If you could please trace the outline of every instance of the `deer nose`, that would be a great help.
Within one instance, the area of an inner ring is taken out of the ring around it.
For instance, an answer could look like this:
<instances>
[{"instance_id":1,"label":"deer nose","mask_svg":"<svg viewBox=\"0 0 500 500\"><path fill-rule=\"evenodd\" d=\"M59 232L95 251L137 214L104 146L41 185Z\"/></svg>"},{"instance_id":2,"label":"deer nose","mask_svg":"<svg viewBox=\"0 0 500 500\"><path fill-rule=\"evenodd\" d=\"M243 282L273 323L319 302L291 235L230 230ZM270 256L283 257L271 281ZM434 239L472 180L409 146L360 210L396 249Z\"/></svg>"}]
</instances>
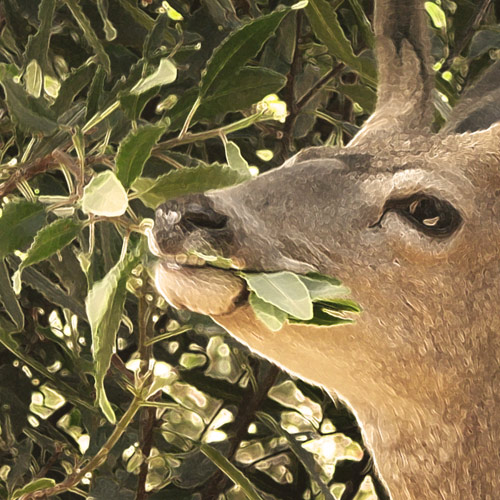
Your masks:
<instances>
[{"instance_id":1,"label":"deer nose","mask_svg":"<svg viewBox=\"0 0 500 500\"><path fill-rule=\"evenodd\" d=\"M212 202L208 197L202 194L194 194L167 201L156 210L153 234L158 247L165 253L174 253L190 251L211 248L215 250L230 239L231 232L228 228L228 217L214 209Z\"/></svg>"}]
</instances>

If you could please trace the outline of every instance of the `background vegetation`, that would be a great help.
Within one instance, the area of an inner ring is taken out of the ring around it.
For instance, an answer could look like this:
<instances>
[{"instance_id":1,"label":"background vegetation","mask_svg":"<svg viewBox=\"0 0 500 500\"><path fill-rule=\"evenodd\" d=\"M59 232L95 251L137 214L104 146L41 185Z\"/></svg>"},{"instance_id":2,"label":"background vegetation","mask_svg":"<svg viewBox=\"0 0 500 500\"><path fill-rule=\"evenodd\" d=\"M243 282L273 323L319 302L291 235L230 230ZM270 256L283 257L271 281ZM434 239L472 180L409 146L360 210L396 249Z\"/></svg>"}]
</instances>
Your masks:
<instances>
[{"instance_id":1,"label":"background vegetation","mask_svg":"<svg viewBox=\"0 0 500 500\"><path fill-rule=\"evenodd\" d=\"M154 290L148 273L153 259L147 250L146 237L155 206L164 199L190 192L234 184L277 166L297 150L308 145L340 145L349 140L374 108L376 83L371 24L373 5L369 0L313 0L295 3L285 0L142 0L3 0L0 11L0 498L178 499L371 499L384 497L352 415L319 389L293 379L268 363L254 357L206 317L169 308ZM436 75L436 127L440 127L463 88L500 56L500 1L444 0L426 3L431 18Z\"/></svg>"}]
</instances>

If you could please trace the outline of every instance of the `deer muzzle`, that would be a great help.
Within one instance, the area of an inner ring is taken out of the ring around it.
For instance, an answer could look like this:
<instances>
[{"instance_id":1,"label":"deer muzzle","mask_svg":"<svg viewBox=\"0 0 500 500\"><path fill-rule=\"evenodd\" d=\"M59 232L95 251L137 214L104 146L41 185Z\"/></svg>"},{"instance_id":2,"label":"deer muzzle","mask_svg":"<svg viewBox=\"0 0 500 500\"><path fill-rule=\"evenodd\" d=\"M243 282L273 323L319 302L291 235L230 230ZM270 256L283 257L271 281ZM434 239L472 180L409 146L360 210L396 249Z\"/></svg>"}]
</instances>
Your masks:
<instances>
[{"instance_id":1,"label":"deer muzzle","mask_svg":"<svg viewBox=\"0 0 500 500\"><path fill-rule=\"evenodd\" d=\"M168 302L178 308L186 308L199 313L211 315L219 315L231 312L245 296L245 287L242 280L229 271L206 266L206 261L202 256L231 258L230 251L233 234L228 225L228 217L214 210L209 198L200 193L165 202L156 210L154 227L150 244L153 251L160 259L156 266L155 273L156 287Z\"/></svg>"}]
</instances>

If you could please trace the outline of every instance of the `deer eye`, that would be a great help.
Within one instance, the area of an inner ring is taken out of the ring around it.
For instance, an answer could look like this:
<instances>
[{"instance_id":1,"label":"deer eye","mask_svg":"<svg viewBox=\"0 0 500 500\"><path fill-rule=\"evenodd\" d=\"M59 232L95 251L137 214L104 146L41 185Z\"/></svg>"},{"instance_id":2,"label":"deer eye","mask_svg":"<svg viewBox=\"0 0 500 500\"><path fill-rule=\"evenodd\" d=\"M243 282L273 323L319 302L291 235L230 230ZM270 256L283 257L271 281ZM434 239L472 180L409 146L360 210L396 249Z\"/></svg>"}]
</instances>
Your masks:
<instances>
[{"instance_id":1,"label":"deer eye","mask_svg":"<svg viewBox=\"0 0 500 500\"><path fill-rule=\"evenodd\" d=\"M447 201L425 194L415 194L410 197L401 199L391 199L387 201L384 210L384 214L389 211L394 211L407 220L417 229L428 236L441 237L448 237L458 229L462 222L462 218L457 210Z\"/></svg>"}]
</instances>

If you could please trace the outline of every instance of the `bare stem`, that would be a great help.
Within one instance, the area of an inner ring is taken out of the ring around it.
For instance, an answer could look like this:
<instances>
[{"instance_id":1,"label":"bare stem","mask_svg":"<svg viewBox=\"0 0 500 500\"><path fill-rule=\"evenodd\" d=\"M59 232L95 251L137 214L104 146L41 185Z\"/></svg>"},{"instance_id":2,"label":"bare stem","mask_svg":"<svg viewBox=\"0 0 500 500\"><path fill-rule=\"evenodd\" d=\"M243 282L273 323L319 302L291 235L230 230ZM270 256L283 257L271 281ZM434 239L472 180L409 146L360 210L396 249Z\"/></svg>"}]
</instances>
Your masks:
<instances>
[{"instance_id":1,"label":"bare stem","mask_svg":"<svg viewBox=\"0 0 500 500\"><path fill-rule=\"evenodd\" d=\"M50 488L40 490L24 496L20 500L34 500L48 498L62 493L74 487L84 478L86 474L90 473L105 462L110 451L116 444L135 416L141 406L142 400L140 396L136 396L116 426L109 438L96 455L89 461L85 467L77 469L77 471L62 482Z\"/></svg>"}]
</instances>

